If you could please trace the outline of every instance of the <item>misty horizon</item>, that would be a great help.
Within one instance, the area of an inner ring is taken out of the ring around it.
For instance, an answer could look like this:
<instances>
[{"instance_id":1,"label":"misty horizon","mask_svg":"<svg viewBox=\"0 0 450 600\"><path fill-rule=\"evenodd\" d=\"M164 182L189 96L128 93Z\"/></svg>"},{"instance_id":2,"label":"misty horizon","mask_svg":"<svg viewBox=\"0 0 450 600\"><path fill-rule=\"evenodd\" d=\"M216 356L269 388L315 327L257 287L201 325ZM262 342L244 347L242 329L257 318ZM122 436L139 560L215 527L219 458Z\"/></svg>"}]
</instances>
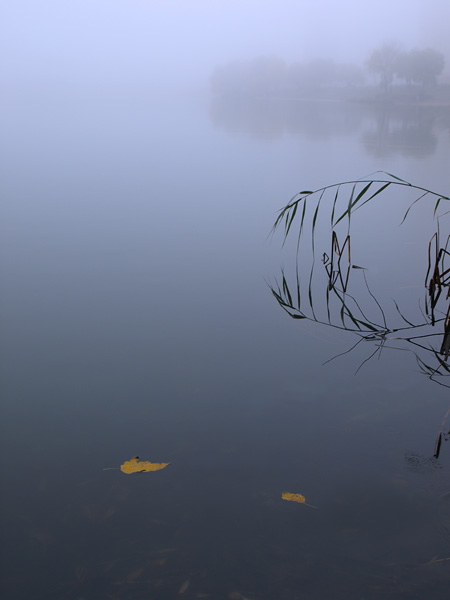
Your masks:
<instances>
[{"instance_id":1,"label":"misty horizon","mask_svg":"<svg viewBox=\"0 0 450 600\"><path fill-rule=\"evenodd\" d=\"M289 63L328 59L362 66L374 49L386 42L398 42L405 50L430 47L446 55L446 74L449 70L450 44L447 33L447 25L450 20L450 4L445 0L400 0L394 3L385 1L357 3L349 0L338 3L325 0L313 3L284 0L277 2L251 0L227 3L194 0L188 3L155 1L130 3L117 0L110 2L67 2L62 5L54 0L45 0L34 5L20 1L2 8L3 80L5 87L76 86L94 89L101 85L136 86L164 89L199 87L207 85L210 76L216 66L239 60L246 61L261 56L275 56Z\"/></svg>"}]
</instances>

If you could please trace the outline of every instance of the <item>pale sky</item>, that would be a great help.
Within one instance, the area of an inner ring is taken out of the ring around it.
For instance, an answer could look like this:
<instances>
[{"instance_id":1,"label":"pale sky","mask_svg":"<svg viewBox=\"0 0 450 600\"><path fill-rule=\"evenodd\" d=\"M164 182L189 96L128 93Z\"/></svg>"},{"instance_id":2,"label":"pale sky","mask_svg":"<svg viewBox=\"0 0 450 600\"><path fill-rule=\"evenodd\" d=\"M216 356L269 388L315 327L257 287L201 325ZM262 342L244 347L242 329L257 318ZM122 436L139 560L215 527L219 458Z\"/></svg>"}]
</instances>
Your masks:
<instances>
[{"instance_id":1,"label":"pale sky","mask_svg":"<svg viewBox=\"0 0 450 600\"><path fill-rule=\"evenodd\" d=\"M362 64L372 50L386 41L399 41L405 49L431 47L444 52L450 64L449 26L450 22L450 0L63 0L13 0L0 9L0 49L4 83L71 83L87 86L110 82L177 86L189 84L196 85L207 80L215 65L237 59L249 59L263 55L274 55L291 62L330 57L339 62L353 62Z\"/></svg>"}]
</instances>

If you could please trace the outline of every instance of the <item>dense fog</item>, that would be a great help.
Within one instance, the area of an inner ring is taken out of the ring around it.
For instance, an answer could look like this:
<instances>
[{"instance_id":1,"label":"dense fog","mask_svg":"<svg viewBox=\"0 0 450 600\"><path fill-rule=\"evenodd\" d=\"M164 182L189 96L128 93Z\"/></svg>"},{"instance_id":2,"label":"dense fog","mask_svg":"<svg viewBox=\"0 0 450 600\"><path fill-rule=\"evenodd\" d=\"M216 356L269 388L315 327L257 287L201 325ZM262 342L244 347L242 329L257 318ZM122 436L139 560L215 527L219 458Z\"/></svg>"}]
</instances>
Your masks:
<instances>
[{"instance_id":1,"label":"dense fog","mask_svg":"<svg viewBox=\"0 0 450 600\"><path fill-rule=\"evenodd\" d=\"M447 75L450 52L448 25L450 21L450 3L446 0L344 0L339 2L332 0L233 0L226 2L219 0L98 0L94 2L90 0L42 0L35 2L17 0L11 3L4 3L1 12L1 45L3 81L9 90L17 86L34 89L49 86L95 89L106 84L173 89L196 89L206 85L215 66L238 60L250 60L259 56L274 56L288 63L330 59L340 64L363 65L372 51L383 43L394 42L406 50L430 47L446 55Z\"/></svg>"}]
</instances>

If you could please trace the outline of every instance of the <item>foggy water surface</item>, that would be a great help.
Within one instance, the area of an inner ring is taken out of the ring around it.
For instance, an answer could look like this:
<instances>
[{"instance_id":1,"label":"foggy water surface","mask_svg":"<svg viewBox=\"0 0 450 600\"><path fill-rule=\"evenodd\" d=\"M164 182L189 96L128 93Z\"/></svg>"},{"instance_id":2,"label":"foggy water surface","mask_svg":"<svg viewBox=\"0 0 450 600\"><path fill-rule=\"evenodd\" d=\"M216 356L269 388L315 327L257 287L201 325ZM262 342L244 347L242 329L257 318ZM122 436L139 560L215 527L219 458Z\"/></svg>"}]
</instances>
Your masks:
<instances>
[{"instance_id":1,"label":"foggy water surface","mask_svg":"<svg viewBox=\"0 0 450 600\"><path fill-rule=\"evenodd\" d=\"M356 340L352 335L305 320L291 320L276 302L268 287L295 258L290 247L281 250L282 237L267 238L278 210L296 193L381 170L449 195L449 125L439 111L391 112L360 106L278 106L230 104L204 100L83 98L5 105L11 146L4 158L4 203L1 231L2 261L2 488L2 599L65 599L224 598L253 600L307 598L447 598L450 561L449 443L444 442L438 459L433 459L434 443L448 406L448 390L422 375L411 352L386 350L355 372L373 350L367 343L325 365L325 361L349 349ZM387 300L399 293L409 311L416 311L425 294L426 247L434 226L427 209L420 206L406 229L398 230L397 213L384 204L359 231L360 260L375 260L368 274ZM171 464L160 472L126 475L117 467L137 454L144 460ZM282 492L301 493L313 507L282 500Z\"/></svg>"}]
</instances>

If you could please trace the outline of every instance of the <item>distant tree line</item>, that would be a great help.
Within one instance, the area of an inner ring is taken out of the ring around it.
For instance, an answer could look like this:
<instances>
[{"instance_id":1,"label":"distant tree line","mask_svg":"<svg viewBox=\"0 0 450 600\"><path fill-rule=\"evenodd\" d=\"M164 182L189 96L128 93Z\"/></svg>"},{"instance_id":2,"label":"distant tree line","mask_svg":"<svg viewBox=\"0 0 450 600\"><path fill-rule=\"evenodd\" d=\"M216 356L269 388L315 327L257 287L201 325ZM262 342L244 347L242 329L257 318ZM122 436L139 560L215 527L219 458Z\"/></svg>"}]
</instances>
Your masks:
<instances>
[{"instance_id":1,"label":"distant tree line","mask_svg":"<svg viewBox=\"0 0 450 600\"><path fill-rule=\"evenodd\" d=\"M290 65L278 57L260 57L249 61L235 61L215 68L211 78L211 85L213 92L219 95L267 96L279 93L314 92L328 88L350 88L365 85L365 74L362 68L354 64L337 63L330 59L320 59L308 62L295 62ZM379 76L380 84L386 94L390 92L394 80L402 80L409 84L420 84L423 88L435 85L445 66L444 55L432 49L402 51L397 44L386 44L371 53L365 64L366 70Z\"/></svg>"},{"instance_id":2,"label":"distant tree line","mask_svg":"<svg viewBox=\"0 0 450 600\"><path fill-rule=\"evenodd\" d=\"M235 61L215 68L211 78L211 86L214 93L229 95L265 95L292 90L317 90L321 88L328 87L360 85L364 83L364 74L362 69L356 65L336 63L332 60L316 60L306 63L296 62L288 66L285 61L277 57L260 57L249 61Z\"/></svg>"},{"instance_id":3,"label":"distant tree line","mask_svg":"<svg viewBox=\"0 0 450 600\"><path fill-rule=\"evenodd\" d=\"M355 64L337 63L332 60L319 59L306 63L295 62L290 66L287 73L288 79L288 86L299 89L303 88L308 89L316 89L324 87L354 86L363 84L365 80L363 70Z\"/></svg>"},{"instance_id":4,"label":"distant tree line","mask_svg":"<svg viewBox=\"0 0 450 600\"><path fill-rule=\"evenodd\" d=\"M415 49L408 52L402 51L397 44L391 43L385 44L371 54L366 63L368 70L378 75L380 79L380 83L383 88L385 93L389 93L395 78L406 81L409 84L414 83L419 84L424 88L436 85L438 76L442 73L445 65L445 58L443 54L439 52L429 48L421 50Z\"/></svg>"}]
</instances>

